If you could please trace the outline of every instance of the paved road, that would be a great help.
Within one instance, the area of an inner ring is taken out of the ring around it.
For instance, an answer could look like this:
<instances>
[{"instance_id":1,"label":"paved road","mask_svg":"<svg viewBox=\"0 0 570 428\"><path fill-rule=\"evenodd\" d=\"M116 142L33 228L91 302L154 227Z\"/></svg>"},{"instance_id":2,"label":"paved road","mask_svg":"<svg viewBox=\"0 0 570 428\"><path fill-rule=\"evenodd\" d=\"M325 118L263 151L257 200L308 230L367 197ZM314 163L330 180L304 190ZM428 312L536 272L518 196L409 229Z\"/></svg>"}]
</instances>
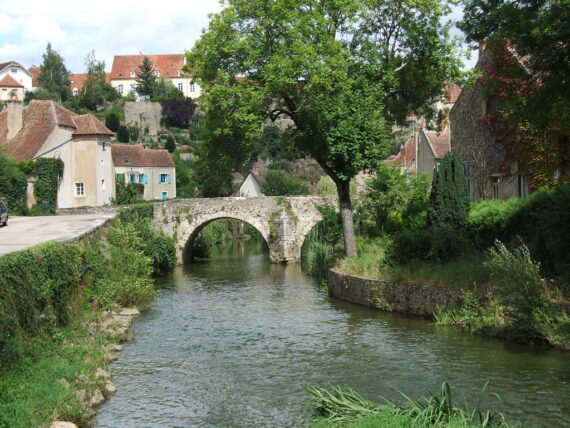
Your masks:
<instances>
[{"instance_id":1,"label":"paved road","mask_svg":"<svg viewBox=\"0 0 570 428\"><path fill-rule=\"evenodd\" d=\"M8 221L8 226L4 227L0 227L0 256L15 251L21 250L50 240L61 241L72 240L101 226L115 215L113 214L103 214L95 215L89 214L84 215L45 216L31 217L10 217Z\"/></svg>"}]
</instances>

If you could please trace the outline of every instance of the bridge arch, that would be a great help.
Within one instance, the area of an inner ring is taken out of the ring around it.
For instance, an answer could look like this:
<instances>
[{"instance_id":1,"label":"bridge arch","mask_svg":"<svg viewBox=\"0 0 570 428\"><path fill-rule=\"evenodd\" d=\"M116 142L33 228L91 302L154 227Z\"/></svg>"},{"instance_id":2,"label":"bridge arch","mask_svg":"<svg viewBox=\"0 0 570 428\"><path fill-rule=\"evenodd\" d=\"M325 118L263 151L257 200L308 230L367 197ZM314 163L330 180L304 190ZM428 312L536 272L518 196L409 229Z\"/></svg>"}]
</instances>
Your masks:
<instances>
[{"instance_id":1,"label":"bridge arch","mask_svg":"<svg viewBox=\"0 0 570 428\"><path fill-rule=\"evenodd\" d=\"M208 225L216 221L225 219L236 220L251 226L257 230L269 247L269 237L264 234L258 225L253 224L237 216L229 217L231 216L225 216L211 215L209 219L204 219L200 225L198 222L192 222L189 229L181 236L180 241L183 242L185 241L184 248L182 252L182 262L185 263L190 262L192 257L191 250L192 244L201 231Z\"/></svg>"},{"instance_id":2,"label":"bridge arch","mask_svg":"<svg viewBox=\"0 0 570 428\"><path fill-rule=\"evenodd\" d=\"M193 240L204 226L216 220L227 218L238 220L249 224L258 230L268 245L271 261L277 263L300 262L300 255L302 245L309 232L322 218L316 206L331 202L330 198L314 196L304 197L265 197L245 198L241 197L227 198L182 199L159 203L154 205L154 224L167 235L175 239L178 262L183 263L186 246L189 241Z\"/></svg>"}]
</instances>

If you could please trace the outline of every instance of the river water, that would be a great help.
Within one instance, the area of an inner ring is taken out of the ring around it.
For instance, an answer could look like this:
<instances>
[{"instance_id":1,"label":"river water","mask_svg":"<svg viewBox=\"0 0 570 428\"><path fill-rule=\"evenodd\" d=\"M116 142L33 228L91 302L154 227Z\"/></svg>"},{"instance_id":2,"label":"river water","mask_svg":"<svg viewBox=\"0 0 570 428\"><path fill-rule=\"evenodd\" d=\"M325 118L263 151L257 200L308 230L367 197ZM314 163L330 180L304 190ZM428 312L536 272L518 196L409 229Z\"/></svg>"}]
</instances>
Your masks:
<instances>
[{"instance_id":1,"label":"river water","mask_svg":"<svg viewBox=\"0 0 570 428\"><path fill-rule=\"evenodd\" d=\"M399 398L394 388L414 397L438 391L442 381L450 382L457 401L474 403L487 380L487 392L498 393L503 403L491 398L485 400L489 407L503 411L508 417L524 421L526 426L553 427L570 426L570 354L553 350L532 348L468 334L457 329L437 327L425 320L389 314L332 299L295 265L271 265L263 242L250 241L245 244L216 249L212 261L179 267L171 276L159 280L160 294L133 325L130 340L111 369L118 391L100 410L95 427L301 427L307 417L305 388L309 386L350 386L370 399Z\"/></svg>"}]
</instances>

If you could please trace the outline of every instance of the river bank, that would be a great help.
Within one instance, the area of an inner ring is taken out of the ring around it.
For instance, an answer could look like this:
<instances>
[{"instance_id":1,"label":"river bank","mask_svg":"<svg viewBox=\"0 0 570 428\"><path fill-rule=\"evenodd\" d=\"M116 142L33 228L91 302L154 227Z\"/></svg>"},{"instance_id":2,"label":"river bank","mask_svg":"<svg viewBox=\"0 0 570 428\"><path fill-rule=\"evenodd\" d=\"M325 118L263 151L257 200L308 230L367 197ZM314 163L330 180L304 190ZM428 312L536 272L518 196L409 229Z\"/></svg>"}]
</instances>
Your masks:
<instances>
[{"instance_id":1,"label":"river bank","mask_svg":"<svg viewBox=\"0 0 570 428\"><path fill-rule=\"evenodd\" d=\"M51 242L23 251L10 254L0 258L0 309L2 328L0 335L0 374L0 426L21 427L50 426L57 421L66 421L81 426L89 426L97 410L116 390L108 368L109 363L115 360L132 322L142 308L154 298L155 291L152 277L168 271L175 266L175 252L173 242L151 227L148 215L153 212L146 207L121 211L113 221L93 234L73 244Z\"/></svg>"},{"instance_id":2,"label":"river bank","mask_svg":"<svg viewBox=\"0 0 570 428\"><path fill-rule=\"evenodd\" d=\"M563 350L570 350L570 325L567 318L570 314L568 302L554 301L550 303L556 317L547 328L543 336L539 337L536 332L522 331L506 324L502 308L488 308L496 303L491 301L484 307L472 291L458 288L408 283L404 281L369 278L341 272L337 269L329 269L327 275L328 289L331 296L342 300L385 311L430 318L442 325L453 325L470 329L476 332L509 340L530 344L545 344ZM464 320L469 316L476 318L488 317L487 325L475 326L475 320ZM484 313L487 308L493 314ZM471 310L471 314L464 313ZM557 320L559 325L554 325Z\"/></svg>"}]
</instances>

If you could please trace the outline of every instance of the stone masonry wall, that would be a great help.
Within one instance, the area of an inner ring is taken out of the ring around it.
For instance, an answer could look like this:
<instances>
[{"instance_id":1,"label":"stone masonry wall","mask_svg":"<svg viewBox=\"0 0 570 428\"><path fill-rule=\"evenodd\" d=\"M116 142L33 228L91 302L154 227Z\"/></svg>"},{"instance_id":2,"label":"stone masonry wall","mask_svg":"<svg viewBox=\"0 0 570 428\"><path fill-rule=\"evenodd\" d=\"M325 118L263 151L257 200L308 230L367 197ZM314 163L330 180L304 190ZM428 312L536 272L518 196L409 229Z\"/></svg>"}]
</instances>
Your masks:
<instances>
[{"instance_id":1,"label":"stone masonry wall","mask_svg":"<svg viewBox=\"0 0 570 428\"><path fill-rule=\"evenodd\" d=\"M399 282L366 278L343 274L331 269L328 273L328 283L330 295L341 300L387 311L433 318L437 306L448 306L460 302L463 298L463 292L457 289L404 283Z\"/></svg>"},{"instance_id":2,"label":"stone masonry wall","mask_svg":"<svg viewBox=\"0 0 570 428\"><path fill-rule=\"evenodd\" d=\"M162 108L160 103L156 102L126 102L124 108L126 126L127 125L139 126L143 131L147 126L148 128L149 135L157 135L161 127L160 123L162 116Z\"/></svg>"}]
</instances>

